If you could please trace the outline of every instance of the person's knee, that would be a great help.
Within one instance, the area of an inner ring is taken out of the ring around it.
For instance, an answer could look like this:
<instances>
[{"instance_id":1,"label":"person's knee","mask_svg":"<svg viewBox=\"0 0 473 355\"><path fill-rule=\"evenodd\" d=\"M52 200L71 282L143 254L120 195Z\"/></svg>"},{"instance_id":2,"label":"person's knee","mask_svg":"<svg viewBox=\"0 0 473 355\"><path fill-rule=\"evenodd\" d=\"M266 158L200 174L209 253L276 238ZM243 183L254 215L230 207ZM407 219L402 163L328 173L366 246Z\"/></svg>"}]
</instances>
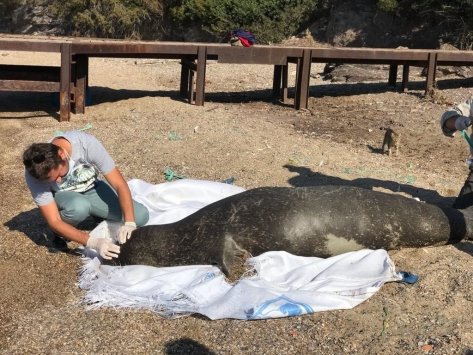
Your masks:
<instances>
[{"instance_id":1,"label":"person's knee","mask_svg":"<svg viewBox=\"0 0 473 355\"><path fill-rule=\"evenodd\" d=\"M148 222L149 218L149 213L148 209L144 206L140 204L135 202L134 206L135 222L139 228L140 227L143 226Z\"/></svg>"},{"instance_id":2,"label":"person's knee","mask_svg":"<svg viewBox=\"0 0 473 355\"><path fill-rule=\"evenodd\" d=\"M62 206L62 208L60 211L61 219L65 222L74 226L80 223L90 216L90 206L82 201L74 199L72 199Z\"/></svg>"}]
</instances>

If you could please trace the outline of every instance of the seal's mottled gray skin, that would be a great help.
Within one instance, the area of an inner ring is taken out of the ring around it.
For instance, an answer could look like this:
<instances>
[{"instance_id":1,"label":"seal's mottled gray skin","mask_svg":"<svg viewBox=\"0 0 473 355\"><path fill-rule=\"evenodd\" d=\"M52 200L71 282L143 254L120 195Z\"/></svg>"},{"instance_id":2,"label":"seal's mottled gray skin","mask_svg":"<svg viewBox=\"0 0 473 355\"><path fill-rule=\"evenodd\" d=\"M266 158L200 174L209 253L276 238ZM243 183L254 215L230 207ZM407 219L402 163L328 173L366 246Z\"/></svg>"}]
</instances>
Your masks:
<instances>
[{"instance_id":1,"label":"seal's mottled gray skin","mask_svg":"<svg viewBox=\"0 0 473 355\"><path fill-rule=\"evenodd\" d=\"M283 250L301 256L327 257L350 251L366 248L375 249L379 248L392 249L403 247L419 247L457 242L472 235L473 216L469 216L470 211L438 207L401 196L348 186L319 186L295 188L275 187L259 188L242 192L209 205L182 220L172 224L144 226L134 231L130 240L122 246L118 261L120 265L139 264L155 266L214 264L220 267L227 275L242 256L250 254L255 256L267 251Z\"/></svg>"}]
</instances>

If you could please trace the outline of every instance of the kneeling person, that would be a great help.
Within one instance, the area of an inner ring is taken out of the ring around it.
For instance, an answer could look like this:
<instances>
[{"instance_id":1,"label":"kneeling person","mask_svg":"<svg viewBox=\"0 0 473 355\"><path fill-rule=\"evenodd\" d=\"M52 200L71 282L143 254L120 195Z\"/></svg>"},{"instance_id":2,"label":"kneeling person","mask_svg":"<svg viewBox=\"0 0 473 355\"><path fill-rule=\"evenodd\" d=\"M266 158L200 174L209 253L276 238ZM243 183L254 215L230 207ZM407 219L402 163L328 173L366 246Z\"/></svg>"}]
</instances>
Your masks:
<instances>
[{"instance_id":1,"label":"kneeling person","mask_svg":"<svg viewBox=\"0 0 473 355\"><path fill-rule=\"evenodd\" d=\"M93 135L80 131L70 131L53 138L49 143L34 143L23 152L23 161L25 168L25 178L34 200L48 225L54 232L69 240L76 242L96 250L103 258L108 259L118 256L121 248L108 239L90 237L88 232L77 229L76 226L90 216L96 217L112 221L124 221L117 234L117 241L122 244L129 238L133 230L138 226L143 226L148 221L149 215L148 210L141 204L133 200L128 185L105 148ZM107 181L98 179L98 172L103 175Z\"/></svg>"}]
</instances>

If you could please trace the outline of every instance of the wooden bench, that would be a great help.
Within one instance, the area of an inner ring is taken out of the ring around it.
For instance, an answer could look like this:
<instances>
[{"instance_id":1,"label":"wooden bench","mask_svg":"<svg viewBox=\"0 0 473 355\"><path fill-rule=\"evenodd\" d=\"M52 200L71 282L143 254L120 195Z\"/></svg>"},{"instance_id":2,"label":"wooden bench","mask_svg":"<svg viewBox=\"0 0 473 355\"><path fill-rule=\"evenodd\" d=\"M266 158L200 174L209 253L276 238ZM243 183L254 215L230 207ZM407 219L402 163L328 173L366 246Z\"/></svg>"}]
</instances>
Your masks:
<instances>
[{"instance_id":1,"label":"wooden bench","mask_svg":"<svg viewBox=\"0 0 473 355\"><path fill-rule=\"evenodd\" d=\"M270 65L274 66L273 82L271 90L273 98L280 98L283 102L287 103L288 80L287 67L289 63L294 63L298 66L303 49L299 47L278 47L258 45L247 47L231 46L227 44L206 44L205 49L201 50L199 58L197 60L197 76L202 79L196 83L196 96L201 100L195 103L203 106L205 94L205 79L206 75L205 70L207 60L214 60L218 63L233 64L253 64ZM199 68L203 71L199 77Z\"/></svg>"},{"instance_id":2,"label":"wooden bench","mask_svg":"<svg viewBox=\"0 0 473 355\"><path fill-rule=\"evenodd\" d=\"M296 109L307 108L308 104L310 73L310 69L311 63L345 63L368 64L386 64L390 65L388 85L395 88L397 78L397 72L399 64L403 66L402 82L402 91L407 90L409 71L409 66L418 66L427 68L427 76L425 92L426 94L433 85L435 78L435 69L438 51L434 50L398 49L366 48L305 48L302 55L298 77L296 86L299 94L295 105Z\"/></svg>"},{"instance_id":3,"label":"wooden bench","mask_svg":"<svg viewBox=\"0 0 473 355\"><path fill-rule=\"evenodd\" d=\"M67 38L25 36L4 35L0 35L0 50L32 52L48 52L61 54L61 62L60 66L19 65L9 64L0 64L0 90L5 91L28 91L51 92L58 92L60 97L59 102L60 107L59 118L60 121L70 121L70 108L71 104L70 100L71 72L72 68L70 59L71 55L71 40Z\"/></svg>"},{"instance_id":4,"label":"wooden bench","mask_svg":"<svg viewBox=\"0 0 473 355\"><path fill-rule=\"evenodd\" d=\"M169 59L181 59L181 80L179 90L180 94L188 99L190 103L194 102L194 91L192 83L194 82L194 73L197 72L198 81L202 80L198 76L205 72L205 68L196 68L193 64L203 50L201 45L194 43L169 42L135 41L95 39L77 38L72 41L72 49L71 64L75 68L73 78L72 93L74 104L74 111L77 113L84 113L85 109L85 95L88 85L89 58L94 57L127 58L146 58ZM196 104L203 105L202 98L198 97L195 100Z\"/></svg>"},{"instance_id":5,"label":"wooden bench","mask_svg":"<svg viewBox=\"0 0 473 355\"><path fill-rule=\"evenodd\" d=\"M60 74L61 68L52 66L13 65L5 64L0 64L0 91L28 91L51 92L60 92Z\"/></svg>"},{"instance_id":6,"label":"wooden bench","mask_svg":"<svg viewBox=\"0 0 473 355\"><path fill-rule=\"evenodd\" d=\"M71 110L77 113L85 113L85 98L88 82L90 57L149 58L180 59L181 69L179 93L197 106L205 105L205 83L207 60L215 60L219 63L274 65L272 91L272 96L288 103L288 65L293 62L296 66L296 72L294 105L296 109L307 108L309 93L310 71L312 63L340 63L385 64L390 65L388 86L396 86L398 66L403 66L402 79L402 90L407 90L410 66L427 67L426 94L434 86L436 65L473 65L473 52L467 51L422 50L412 49L281 47L258 45L250 47L233 47L228 44L139 41L80 38L68 38L4 35L0 35L0 50L53 52L60 53L61 63L58 67L30 65L0 64L0 90L9 91L31 91L60 92L60 121L69 120Z\"/></svg>"}]
</instances>

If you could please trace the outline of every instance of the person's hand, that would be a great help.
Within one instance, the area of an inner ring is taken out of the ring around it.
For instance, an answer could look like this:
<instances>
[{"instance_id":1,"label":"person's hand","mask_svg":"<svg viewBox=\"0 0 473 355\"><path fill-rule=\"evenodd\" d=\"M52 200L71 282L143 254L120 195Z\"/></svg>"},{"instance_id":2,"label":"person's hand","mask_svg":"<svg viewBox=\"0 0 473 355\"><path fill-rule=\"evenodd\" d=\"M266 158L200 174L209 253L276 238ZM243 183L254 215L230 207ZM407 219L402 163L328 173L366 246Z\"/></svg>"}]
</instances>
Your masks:
<instances>
[{"instance_id":1,"label":"person's hand","mask_svg":"<svg viewBox=\"0 0 473 355\"><path fill-rule=\"evenodd\" d=\"M127 221L118 229L117 236L117 240L120 244L124 244L131 236L132 233L137 227L136 223Z\"/></svg>"},{"instance_id":2,"label":"person's hand","mask_svg":"<svg viewBox=\"0 0 473 355\"><path fill-rule=\"evenodd\" d=\"M460 131L465 129L471 125L472 123L471 118L469 117L463 116L459 116L455 121L455 128Z\"/></svg>"},{"instance_id":3,"label":"person's hand","mask_svg":"<svg viewBox=\"0 0 473 355\"><path fill-rule=\"evenodd\" d=\"M107 238L103 238L89 237L87 242L86 247L96 250L103 259L111 260L112 258L116 258L120 252L120 247L112 242L113 241Z\"/></svg>"}]
</instances>

